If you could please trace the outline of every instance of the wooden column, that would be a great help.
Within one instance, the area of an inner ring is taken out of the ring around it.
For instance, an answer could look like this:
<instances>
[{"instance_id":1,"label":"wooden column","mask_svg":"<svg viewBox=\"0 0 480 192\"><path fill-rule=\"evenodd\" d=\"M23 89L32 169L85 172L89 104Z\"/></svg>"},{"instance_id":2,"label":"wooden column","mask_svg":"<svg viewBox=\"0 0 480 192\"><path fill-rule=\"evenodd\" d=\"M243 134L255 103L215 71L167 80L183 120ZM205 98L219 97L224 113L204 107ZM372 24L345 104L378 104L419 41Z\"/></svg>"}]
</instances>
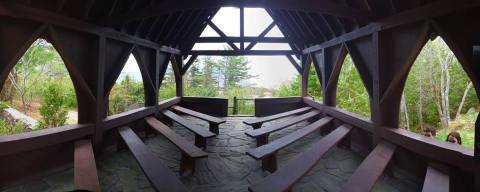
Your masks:
<instances>
[{"instance_id":1,"label":"wooden column","mask_svg":"<svg viewBox=\"0 0 480 192\"><path fill-rule=\"evenodd\" d=\"M176 96L181 97L183 96L183 77L181 71L181 70L183 66L183 59L181 55L173 55L171 58L172 64L172 68L174 72L176 85Z\"/></svg>"},{"instance_id":2,"label":"wooden column","mask_svg":"<svg viewBox=\"0 0 480 192\"><path fill-rule=\"evenodd\" d=\"M308 55L302 55L301 60L302 71L301 76L301 96L304 97L308 96L308 90L309 72L311 64L311 57Z\"/></svg>"}]
</instances>

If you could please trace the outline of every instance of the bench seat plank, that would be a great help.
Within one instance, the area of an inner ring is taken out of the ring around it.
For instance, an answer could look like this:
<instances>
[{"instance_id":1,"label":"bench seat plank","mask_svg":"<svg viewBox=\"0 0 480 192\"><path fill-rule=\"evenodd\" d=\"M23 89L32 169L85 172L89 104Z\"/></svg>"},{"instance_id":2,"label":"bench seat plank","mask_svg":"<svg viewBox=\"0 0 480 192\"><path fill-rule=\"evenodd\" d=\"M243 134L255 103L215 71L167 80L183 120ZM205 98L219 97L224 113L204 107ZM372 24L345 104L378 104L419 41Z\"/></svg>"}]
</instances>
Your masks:
<instances>
[{"instance_id":1,"label":"bench seat plank","mask_svg":"<svg viewBox=\"0 0 480 192\"><path fill-rule=\"evenodd\" d=\"M294 110L285 112L269 116L256 118L243 121L244 124L252 126L275 120L285 117L298 114L301 113L306 112L312 109L311 107L305 107Z\"/></svg>"},{"instance_id":2,"label":"bench seat plank","mask_svg":"<svg viewBox=\"0 0 480 192\"><path fill-rule=\"evenodd\" d=\"M433 164L429 164L426 174L423 187L422 192L448 192L449 188L450 178L448 174L441 170L436 168Z\"/></svg>"},{"instance_id":3,"label":"bench seat plank","mask_svg":"<svg viewBox=\"0 0 480 192\"><path fill-rule=\"evenodd\" d=\"M331 117L325 117L303 128L289 134L281 138L275 140L268 144L255 148L248 150L247 153L250 156L256 159L262 159L267 156L274 154L278 151L284 148L294 142L318 130L332 121L334 119Z\"/></svg>"},{"instance_id":4,"label":"bench seat plank","mask_svg":"<svg viewBox=\"0 0 480 192\"><path fill-rule=\"evenodd\" d=\"M184 192L188 191L187 189L170 169L162 164L159 158L154 155L148 148L132 130L128 127L122 127L118 129L121 137L127 146L134 156L136 160L145 174L147 178L153 186L157 191L170 192Z\"/></svg>"},{"instance_id":5,"label":"bench seat plank","mask_svg":"<svg viewBox=\"0 0 480 192\"><path fill-rule=\"evenodd\" d=\"M205 114L195 111L185 108L178 106L172 106L171 109L172 109L179 112L195 117L209 122L209 130L214 133L218 135L219 133L219 124L221 124L227 122L223 119L222 119Z\"/></svg>"},{"instance_id":6,"label":"bench seat plank","mask_svg":"<svg viewBox=\"0 0 480 192\"><path fill-rule=\"evenodd\" d=\"M162 123L157 119L154 117L146 117L145 120L149 126L164 136L174 144L184 153L193 158L198 158L207 157L208 155L206 152L202 151L202 150L186 140L186 139L177 134L167 126Z\"/></svg>"},{"instance_id":7,"label":"bench seat plank","mask_svg":"<svg viewBox=\"0 0 480 192\"><path fill-rule=\"evenodd\" d=\"M286 165L275 172L271 174L258 183L254 184L249 187L249 191L256 192L262 192L266 191L271 192L282 192L288 190L312 169L322 157L324 155L335 145L339 142L351 131L352 127L349 125L342 125L320 140L315 143L310 150L304 152L297 156L293 160L289 161Z\"/></svg>"},{"instance_id":8,"label":"bench seat plank","mask_svg":"<svg viewBox=\"0 0 480 192\"><path fill-rule=\"evenodd\" d=\"M179 106L172 106L171 109L188 115L196 117L203 120L217 124L221 124L226 122L226 120L212 116L202 113L195 111Z\"/></svg>"},{"instance_id":9,"label":"bench seat plank","mask_svg":"<svg viewBox=\"0 0 480 192\"><path fill-rule=\"evenodd\" d=\"M164 110L162 113L166 116L170 118L179 124L185 127L189 130L196 134L202 136L200 137L208 138L213 137L216 135L215 134L198 125L197 125L186 119L174 113L169 110Z\"/></svg>"},{"instance_id":10,"label":"bench seat plank","mask_svg":"<svg viewBox=\"0 0 480 192\"><path fill-rule=\"evenodd\" d=\"M75 142L74 160L74 186L75 190L84 190L97 192L101 191L100 188L95 161L91 140L88 139L84 140L80 140Z\"/></svg>"},{"instance_id":11,"label":"bench seat plank","mask_svg":"<svg viewBox=\"0 0 480 192\"><path fill-rule=\"evenodd\" d=\"M380 141L374 149L365 159L356 170L350 178L348 182L342 187L342 192L370 191L373 187L378 179L382 174L385 169L392 158L396 148L396 146L390 143L385 141Z\"/></svg>"},{"instance_id":12,"label":"bench seat plank","mask_svg":"<svg viewBox=\"0 0 480 192\"><path fill-rule=\"evenodd\" d=\"M278 131L290 126L308 119L320 114L320 112L316 110L314 110L304 114L278 123L258 129L251 130L247 131L246 132L245 134L251 137L258 137L264 135L269 134L273 132Z\"/></svg>"}]
</instances>

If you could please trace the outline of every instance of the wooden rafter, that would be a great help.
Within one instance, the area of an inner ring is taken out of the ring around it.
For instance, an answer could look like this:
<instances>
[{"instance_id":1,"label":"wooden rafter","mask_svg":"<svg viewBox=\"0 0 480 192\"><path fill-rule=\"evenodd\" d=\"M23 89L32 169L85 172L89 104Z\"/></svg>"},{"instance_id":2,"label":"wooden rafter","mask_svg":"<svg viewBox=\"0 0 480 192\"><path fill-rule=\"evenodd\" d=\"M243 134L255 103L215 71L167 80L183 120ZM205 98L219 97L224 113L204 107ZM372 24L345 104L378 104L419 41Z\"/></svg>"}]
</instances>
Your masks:
<instances>
[{"instance_id":1,"label":"wooden rafter","mask_svg":"<svg viewBox=\"0 0 480 192\"><path fill-rule=\"evenodd\" d=\"M233 1L229 0L208 0L204 1L186 0L167 0L163 1L159 1L156 5L137 10L137 11L105 19L104 24L118 24L127 22L131 20L139 19L147 17L163 15L182 10L189 10L212 9L224 6L231 6L238 7L242 6L251 7L262 7L275 9L292 10L301 10L311 12L315 12L328 14L353 19L353 18L358 19L367 20L370 18L370 14L364 11L348 7L328 1L304 0L297 0L293 4L291 0L263 0L261 1L255 0Z\"/></svg>"},{"instance_id":2,"label":"wooden rafter","mask_svg":"<svg viewBox=\"0 0 480 192\"><path fill-rule=\"evenodd\" d=\"M226 38L227 36L224 32L219 29L218 26L216 26L213 22L209 20L208 22L207 20L207 23L216 33L220 35L220 37ZM236 50L240 50L239 49L233 42L229 41L227 41L227 45L228 44L230 45L232 49Z\"/></svg>"}]
</instances>

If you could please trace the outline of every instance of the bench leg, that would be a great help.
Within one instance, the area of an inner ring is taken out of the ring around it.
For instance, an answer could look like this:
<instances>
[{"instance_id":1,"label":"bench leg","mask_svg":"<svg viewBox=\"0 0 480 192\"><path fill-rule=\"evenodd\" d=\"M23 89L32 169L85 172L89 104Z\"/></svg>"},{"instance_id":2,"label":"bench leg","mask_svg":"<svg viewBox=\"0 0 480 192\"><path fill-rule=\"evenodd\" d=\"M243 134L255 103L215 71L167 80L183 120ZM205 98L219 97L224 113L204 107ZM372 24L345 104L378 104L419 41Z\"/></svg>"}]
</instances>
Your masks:
<instances>
[{"instance_id":1,"label":"bench leg","mask_svg":"<svg viewBox=\"0 0 480 192\"><path fill-rule=\"evenodd\" d=\"M190 157L184 153L183 152L181 156L180 167L180 176L182 176L185 171L191 170L192 172L192 174L195 170L195 163L194 159Z\"/></svg>"},{"instance_id":2,"label":"bench leg","mask_svg":"<svg viewBox=\"0 0 480 192\"><path fill-rule=\"evenodd\" d=\"M262 127L262 123L257 123L259 124L254 124L252 125L253 129L258 129Z\"/></svg>"},{"instance_id":3,"label":"bench leg","mask_svg":"<svg viewBox=\"0 0 480 192\"><path fill-rule=\"evenodd\" d=\"M275 172L277 169L276 153L272 155L267 157L263 159L262 160L262 170L265 171L269 171L271 173Z\"/></svg>"},{"instance_id":4,"label":"bench leg","mask_svg":"<svg viewBox=\"0 0 480 192\"><path fill-rule=\"evenodd\" d=\"M210 132L212 132L216 134L217 136L219 133L219 125L214 123L209 123L209 128Z\"/></svg>"},{"instance_id":5,"label":"bench leg","mask_svg":"<svg viewBox=\"0 0 480 192\"><path fill-rule=\"evenodd\" d=\"M150 134L151 135L156 136L157 132L153 130L150 126L147 125L145 128L145 137L148 138Z\"/></svg>"},{"instance_id":6,"label":"bench leg","mask_svg":"<svg viewBox=\"0 0 480 192\"><path fill-rule=\"evenodd\" d=\"M263 136L256 137L257 143L257 147L259 147L263 145L268 144L268 137L269 135L267 134L265 135L261 135Z\"/></svg>"},{"instance_id":7,"label":"bench leg","mask_svg":"<svg viewBox=\"0 0 480 192\"><path fill-rule=\"evenodd\" d=\"M206 138L199 136L201 135L196 134L195 137L195 146L199 147L200 148L206 149Z\"/></svg>"},{"instance_id":8,"label":"bench leg","mask_svg":"<svg viewBox=\"0 0 480 192\"><path fill-rule=\"evenodd\" d=\"M168 117L164 115L162 115L161 118L161 122L165 124L166 125L172 125L173 123L172 119L171 119Z\"/></svg>"}]
</instances>

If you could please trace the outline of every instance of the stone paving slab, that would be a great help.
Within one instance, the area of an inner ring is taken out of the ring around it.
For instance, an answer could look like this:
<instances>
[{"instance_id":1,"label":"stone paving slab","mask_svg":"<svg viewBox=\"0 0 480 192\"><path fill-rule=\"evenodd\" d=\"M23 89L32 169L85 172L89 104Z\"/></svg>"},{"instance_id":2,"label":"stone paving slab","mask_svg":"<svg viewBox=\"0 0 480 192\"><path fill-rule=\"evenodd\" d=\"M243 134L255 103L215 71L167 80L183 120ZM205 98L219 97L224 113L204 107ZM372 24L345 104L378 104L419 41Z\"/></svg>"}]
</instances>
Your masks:
<instances>
[{"instance_id":1,"label":"stone paving slab","mask_svg":"<svg viewBox=\"0 0 480 192\"><path fill-rule=\"evenodd\" d=\"M195 173L188 173L180 177L181 181L193 192L242 192L247 191L248 186L261 180L269 174L261 170L261 161L257 161L245 154L248 149L255 147L256 143L254 139L250 138L243 133L252 127L243 124L244 117L228 117L226 123L220 125L220 134L212 139L208 140L206 150L209 154L208 158L197 160ZM293 191L322 192L339 191L341 186L345 183L362 161L364 157L352 151L335 147L325 155L319 163L298 183L294 186ZM107 192L126 191L155 191L152 187L129 151L125 150L108 152L97 159L97 167L102 190ZM73 189L73 172L71 169L40 179L4 191L39 191L67 191ZM167 166L178 175L179 169L180 151L161 135L144 139L145 143L160 159L163 164ZM422 184L417 182L406 173L396 169L393 176L383 175L374 187L373 191L397 191L401 192L414 191L420 191ZM309 149L313 143L321 138L320 134L314 133L278 152L278 164L280 168L297 155L302 152ZM278 138L305 126L308 122L303 122L281 131L271 134L270 141ZM193 142L194 135L179 125L174 123L171 127L179 134ZM186 118L207 129L208 123L195 118L186 116ZM264 127L275 122L265 123Z\"/></svg>"}]
</instances>

